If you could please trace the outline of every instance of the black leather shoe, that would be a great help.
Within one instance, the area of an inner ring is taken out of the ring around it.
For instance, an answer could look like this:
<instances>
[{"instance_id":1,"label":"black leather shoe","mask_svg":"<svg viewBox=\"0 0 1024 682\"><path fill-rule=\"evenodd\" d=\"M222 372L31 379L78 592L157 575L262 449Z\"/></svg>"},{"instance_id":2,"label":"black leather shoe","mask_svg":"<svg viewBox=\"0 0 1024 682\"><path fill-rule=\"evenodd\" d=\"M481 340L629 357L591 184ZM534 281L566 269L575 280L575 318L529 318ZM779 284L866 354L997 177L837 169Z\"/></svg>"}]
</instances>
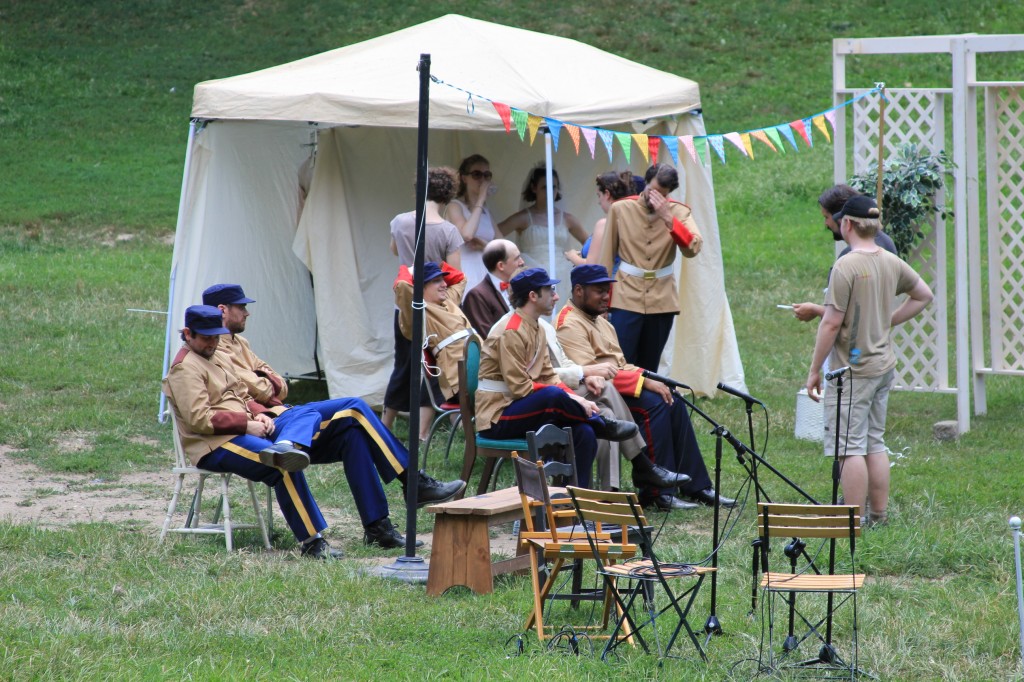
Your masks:
<instances>
[{"instance_id":1,"label":"black leather shoe","mask_svg":"<svg viewBox=\"0 0 1024 682\"><path fill-rule=\"evenodd\" d=\"M600 420L590 422L593 426L595 435L599 439L615 442L623 441L635 436L638 432L638 427L635 422L623 420L611 419L603 419L603 425L597 426Z\"/></svg>"},{"instance_id":2,"label":"black leather shoe","mask_svg":"<svg viewBox=\"0 0 1024 682\"><path fill-rule=\"evenodd\" d=\"M377 545L385 549L390 549L404 547L406 542L404 538L393 525L389 517L385 517L364 527L364 543L367 545ZM422 540L417 540L415 544L419 548L424 544Z\"/></svg>"},{"instance_id":3,"label":"black leather shoe","mask_svg":"<svg viewBox=\"0 0 1024 682\"><path fill-rule=\"evenodd\" d=\"M260 451L259 458L262 464L290 472L301 471L310 465L309 455L299 449L290 441L282 440Z\"/></svg>"},{"instance_id":4,"label":"black leather shoe","mask_svg":"<svg viewBox=\"0 0 1024 682\"><path fill-rule=\"evenodd\" d=\"M677 473L672 472L656 464L652 464L648 469L639 468L634 465L632 473L632 480L635 487L640 488L650 487L651 488L674 488L691 480L689 476L685 474Z\"/></svg>"},{"instance_id":5,"label":"black leather shoe","mask_svg":"<svg viewBox=\"0 0 1024 682\"><path fill-rule=\"evenodd\" d=\"M710 487L694 493L685 493L680 495L685 499L701 504L714 507L715 503L715 490ZM719 496L719 502L720 506L730 508L736 505L735 499L723 496Z\"/></svg>"},{"instance_id":6,"label":"black leather shoe","mask_svg":"<svg viewBox=\"0 0 1024 682\"><path fill-rule=\"evenodd\" d=\"M642 502L642 506L648 510L667 511L687 509L694 509L699 506L694 503L685 501L668 494L663 494L646 501Z\"/></svg>"},{"instance_id":7,"label":"black leather shoe","mask_svg":"<svg viewBox=\"0 0 1024 682\"><path fill-rule=\"evenodd\" d=\"M442 482L428 475L421 469L418 473L417 507L422 507L428 504L445 502L454 498L465 489L466 482L461 480ZM406 487L403 483L403 492Z\"/></svg>"},{"instance_id":8,"label":"black leather shoe","mask_svg":"<svg viewBox=\"0 0 1024 682\"><path fill-rule=\"evenodd\" d=\"M331 547L327 541L323 538L319 537L306 544L303 548L301 554L303 557L320 560L342 559L344 555L342 551Z\"/></svg>"}]
</instances>

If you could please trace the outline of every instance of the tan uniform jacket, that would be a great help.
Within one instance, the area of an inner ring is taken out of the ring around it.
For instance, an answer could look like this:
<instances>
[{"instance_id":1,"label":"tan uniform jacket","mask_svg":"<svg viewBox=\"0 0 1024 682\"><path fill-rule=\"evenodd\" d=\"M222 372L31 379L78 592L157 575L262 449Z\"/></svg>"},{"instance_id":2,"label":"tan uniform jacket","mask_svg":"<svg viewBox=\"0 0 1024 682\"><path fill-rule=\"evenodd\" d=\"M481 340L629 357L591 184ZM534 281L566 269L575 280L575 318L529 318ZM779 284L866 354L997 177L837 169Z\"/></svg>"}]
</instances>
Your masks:
<instances>
[{"instance_id":1,"label":"tan uniform jacket","mask_svg":"<svg viewBox=\"0 0 1024 682\"><path fill-rule=\"evenodd\" d=\"M236 436L246 433L247 422L266 410L248 396L245 384L224 368L183 347L176 356L162 384L162 390L167 396L175 413L176 422L184 451L194 466L200 459Z\"/></svg>"},{"instance_id":2,"label":"tan uniform jacket","mask_svg":"<svg viewBox=\"0 0 1024 682\"><path fill-rule=\"evenodd\" d=\"M476 393L476 431L483 431L496 423L504 410L513 400L524 398L540 387L547 385L559 385L559 379L552 367L548 354L546 336L535 320L515 313L506 320L497 322L484 342L482 349L479 378L505 382L508 393L479 389Z\"/></svg>"},{"instance_id":3,"label":"tan uniform jacket","mask_svg":"<svg viewBox=\"0 0 1024 682\"><path fill-rule=\"evenodd\" d=\"M674 201L669 204L673 217L673 225L671 231L656 214L649 213L645 203L638 197L622 199L612 204L608 213L600 258L600 263L612 272L616 254L625 262L643 270L656 271L674 264L677 246L687 259L696 256L702 246L703 240L687 206ZM644 314L679 313L676 281L673 274L657 278L646 278L625 274L620 266L617 275L617 282L613 289L612 307ZM684 241L689 241L689 246L683 247Z\"/></svg>"},{"instance_id":4,"label":"tan uniform jacket","mask_svg":"<svg viewBox=\"0 0 1024 682\"><path fill-rule=\"evenodd\" d=\"M214 357L214 362L229 371L245 383L249 395L257 401L268 406L282 404L288 393L288 386L286 381L252 351L248 341L238 334L222 335Z\"/></svg>"},{"instance_id":5,"label":"tan uniform jacket","mask_svg":"<svg viewBox=\"0 0 1024 682\"><path fill-rule=\"evenodd\" d=\"M447 290L446 299L443 304L425 303L424 340L440 369L439 382L445 399L452 397L458 390L458 363L463 357L465 341L461 338L444 346L441 350L437 350L438 345L453 334L465 330L472 330L472 325L459 307L459 302L466 285L466 279L449 286ZM412 336L412 307L413 285L402 279L395 281L394 289L396 305L399 310L399 324L402 334L409 340Z\"/></svg>"},{"instance_id":6,"label":"tan uniform jacket","mask_svg":"<svg viewBox=\"0 0 1024 682\"><path fill-rule=\"evenodd\" d=\"M599 316L593 317L577 309L570 302L561 310L556 319L556 331L559 343L570 360L579 365L587 365L604 362L608 362L620 369L612 382L620 394L638 398L643 388L644 378L641 373L641 368L626 362L620 346L615 329L607 319Z\"/></svg>"}]
</instances>

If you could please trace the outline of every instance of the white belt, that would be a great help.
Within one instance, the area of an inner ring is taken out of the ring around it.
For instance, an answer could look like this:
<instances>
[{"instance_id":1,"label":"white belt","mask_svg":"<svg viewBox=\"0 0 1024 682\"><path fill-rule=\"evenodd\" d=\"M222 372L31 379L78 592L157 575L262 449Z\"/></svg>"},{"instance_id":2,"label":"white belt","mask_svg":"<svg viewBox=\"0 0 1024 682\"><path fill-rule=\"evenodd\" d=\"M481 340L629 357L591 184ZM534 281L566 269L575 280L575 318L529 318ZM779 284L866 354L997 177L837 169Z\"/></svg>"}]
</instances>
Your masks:
<instances>
[{"instance_id":1,"label":"white belt","mask_svg":"<svg viewBox=\"0 0 1024 682\"><path fill-rule=\"evenodd\" d=\"M619 270L635 277L639 277L645 279L660 279L674 274L674 265L669 265L657 270L645 270L622 260L619 265Z\"/></svg>"},{"instance_id":2,"label":"white belt","mask_svg":"<svg viewBox=\"0 0 1024 682\"><path fill-rule=\"evenodd\" d=\"M478 381L478 389L484 391L502 393L506 395L511 395L511 392L507 385L504 381L481 378Z\"/></svg>"},{"instance_id":3,"label":"white belt","mask_svg":"<svg viewBox=\"0 0 1024 682\"><path fill-rule=\"evenodd\" d=\"M435 352L439 352L447 346L454 342L465 338L469 336L472 330L467 329L462 329L452 334L438 343L435 348Z\"/></svg>"}]
</instances>

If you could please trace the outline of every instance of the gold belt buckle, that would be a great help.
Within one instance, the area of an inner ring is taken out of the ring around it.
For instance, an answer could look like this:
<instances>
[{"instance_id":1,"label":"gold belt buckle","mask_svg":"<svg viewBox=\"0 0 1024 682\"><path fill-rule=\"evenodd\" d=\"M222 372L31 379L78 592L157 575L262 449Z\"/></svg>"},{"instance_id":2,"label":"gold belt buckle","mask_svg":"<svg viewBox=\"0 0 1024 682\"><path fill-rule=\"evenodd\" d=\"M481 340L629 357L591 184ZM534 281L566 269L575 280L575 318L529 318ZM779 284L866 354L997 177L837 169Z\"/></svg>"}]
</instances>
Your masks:
<instances>
[{"instance_id":1,"label":"gold belt buckle","mask_svg":"<svg viewBox=\"0 0 1024 682\"><path fill-rule=\"evenodd\" d=\"M643 276L644 280L651 280L656 279L657 271L645 270Z\"/></svg>"}]
</instances>

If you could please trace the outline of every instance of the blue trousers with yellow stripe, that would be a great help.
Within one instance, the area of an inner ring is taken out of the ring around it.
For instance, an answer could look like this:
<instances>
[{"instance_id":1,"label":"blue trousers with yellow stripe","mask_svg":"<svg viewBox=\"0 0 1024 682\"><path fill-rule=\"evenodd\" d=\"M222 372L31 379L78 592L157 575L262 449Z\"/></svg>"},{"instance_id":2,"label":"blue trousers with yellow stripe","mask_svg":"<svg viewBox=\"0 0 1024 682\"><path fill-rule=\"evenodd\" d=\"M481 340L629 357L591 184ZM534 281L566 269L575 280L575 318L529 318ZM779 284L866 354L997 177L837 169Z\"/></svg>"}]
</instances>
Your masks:
<instances>
[{"instance_id":1,"label":"blue trousers with yellow stripe","mask_svg":"<svg viewBox=\"0 0 1024 682\"><path fill-rule=\"evenodd\" d=\"M304 541L325 529L327 525L313 497L302 472L289 473L260 463L258 452L271 445L272 441L246 434L238 436L203 457L197 464L201 468L217 472L229 472L250 480L263 483L274 488L279 507L286 521L298 541Z\"/></svg>"},{"instance_id":2,"label":"blue trousers with yellow stripe","mask_svg":"<svg viewBox=\"0 0 1024 682\"><path fill-rule=\"evenodd\" d=\"M515 400L505 408L496 424L479 432L483 437L501 440L525 438L527 431L535 431L545 424L552 423L561 427L569 426L572 431L578 482L581 487L589 487L593 465L597 451L596 439L593 428L593 422L604 420L599 415L588 417L583 407L559 387L549 386L535 391L528 396Z\"/></svg>"},{"instance_id":3,"label":"blue trousers with yellow stripe","mask_svg":"<svg viewBox=\"0 0 1024 682\"><path fill-rule=\"evenodd\" d=\"M408 450L382 423L366 402L358 398L340 398L291 407L275 419L275 440L289 440L310 447L311 464L342 463L362 524L366 525L390 515L381 480L388 484L407 469L408 463Z\"/></svg>"}]
</instances>

